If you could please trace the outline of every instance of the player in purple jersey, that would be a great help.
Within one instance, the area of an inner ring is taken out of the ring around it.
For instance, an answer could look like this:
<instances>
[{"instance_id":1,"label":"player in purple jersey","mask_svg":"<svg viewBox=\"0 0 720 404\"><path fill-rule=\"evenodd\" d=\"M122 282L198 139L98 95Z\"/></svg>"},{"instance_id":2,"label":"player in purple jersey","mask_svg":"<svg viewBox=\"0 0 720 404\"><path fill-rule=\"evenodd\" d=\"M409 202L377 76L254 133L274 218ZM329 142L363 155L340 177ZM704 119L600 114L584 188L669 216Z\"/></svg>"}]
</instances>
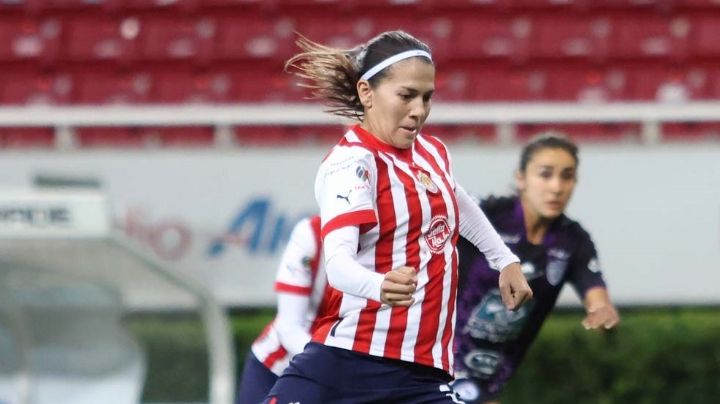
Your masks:
<instances>
[{"instance_id":1,"label":"player in purple jersey","mask_svg":"<svg viewBox=\"0 0 720 404\"><path fill-rule=\"evenodd\" d=\"M619 322L619 315L609 298L601 273L594 245L589 235L578 223L565 216L564 212L576 184L578 163L577 146L565 138L554 135L544 135L535 138L524 147L515 177L518 191L516 196L484 199L480 206L505 242L521 260L523 270L533 291L534 299L516 311L509 311L503 306L498 288L498 273L489 268L484 257L475 247L463 240L458 243L460 280L458 293L455 350L456 380L452 383L455 390L466 403L496 403L503 387L517 369L547 316L552 310L564 283L568 281L582 298L587 314L581 324L587 329L611 329Z\"/></svg>"}]
</instances>

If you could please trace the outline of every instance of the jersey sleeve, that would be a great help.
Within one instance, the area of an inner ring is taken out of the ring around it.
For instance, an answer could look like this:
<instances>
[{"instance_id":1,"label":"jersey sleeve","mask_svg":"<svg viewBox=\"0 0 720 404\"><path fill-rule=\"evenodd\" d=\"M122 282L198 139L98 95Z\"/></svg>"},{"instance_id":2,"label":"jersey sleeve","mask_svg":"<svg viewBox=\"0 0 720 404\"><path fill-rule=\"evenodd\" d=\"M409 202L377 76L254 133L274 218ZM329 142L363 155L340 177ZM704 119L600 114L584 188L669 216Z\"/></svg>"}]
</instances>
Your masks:
<instances>
[{"instance_id":1,"label":"jersey sleeve","mask_svg":"<svg viewBox=\"0 0 720 404\"><path fill-rule=\"evenodd\" d=\"M361 147L336 147L328 156L321 165L315 181L315 196L320 209L321 223L322 228L321 233L322 238L333 230L347 226L377 223L375 186L377 178L377 171L373 154Z\"/></svg>"},{"instance_id":2,"label":"jersey sleeve","mask_svg":"<svg viewBox=\"0 0 720 404\"><path fill-rule=\"evenodd\" d=\"M578 295L583 298L588 290L594 287L606 287L599 263L595 246L589 234L583 230L578 225L578 244L571 260L571 266L568 276L568 280L575 289Z\"/></svg>"},{"instance_id":3,"label":"jersey sleeve","mask_svg":"<svg viewBox=\"0 0 720 404\"><path fill-rule=\"evenodd\" d=\"M292 293L302 295L310 295L312 291L313 276L311 263L317 251L316 238L314 235L310 220L306 218L298 222L293 229L277 270L275 286L275 290L279 292Z\"/></svg>"}]
</instances>

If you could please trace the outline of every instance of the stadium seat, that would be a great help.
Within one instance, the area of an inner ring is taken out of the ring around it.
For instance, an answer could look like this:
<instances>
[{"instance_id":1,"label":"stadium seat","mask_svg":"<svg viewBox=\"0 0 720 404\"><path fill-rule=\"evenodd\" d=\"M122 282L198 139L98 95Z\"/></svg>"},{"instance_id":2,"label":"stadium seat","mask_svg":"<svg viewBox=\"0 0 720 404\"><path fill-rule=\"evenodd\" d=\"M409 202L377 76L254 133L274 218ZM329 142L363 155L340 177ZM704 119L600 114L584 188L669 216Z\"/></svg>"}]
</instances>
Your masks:
<instances>
[{"instance_id":1,"label":"stadium seat","mask_svg":"<svg viewBox=\"0 0 720 404\"><path fill-rule=\"evenodd\" d=\"M4 127L0 129L0 147L7 149L13 149L17 148L21 149L36 148L44 149L53 148L55 145L54 129L43 127L21 127L17 128L9 127Z\"/></svg>"},{"instance_id":2,"label":"stadium seat","mask_svg":"<svg viewBox=\"0 0 720 404\"><path fill-rule=\"evenodd\" d=\"M136 128L122 127L83 127L75 129L75 134L76 146L82 148L140 148L146 146L147 140Z\"/></svg>"},{"instance_id":3,"label":"stadium seat","mask_svg":"<svg viewBox=\"0 0 720 404\"><path fill-rule=\"evenodd\" d=\"M662 102L684 102L708 98L711 78L708 72L701 68L682 68L643 66L630 71L630 80L632 84L631 92L633 99Z\"/></svg>"},{"instance_id":4,"label":"stadium seat","mask_svg":"<svg viewBox=\"0 0 720 404\"><path fill-rule=\"evenodd\" d=\"M693 20L692 39L690 42L690 48L693 56L699 58L716 58L720 57L720 19L716 16L708 16Z\"/></svg>"},{"instance_id":5,"label":"stadium seat","mask_svg":"<svg viewBox=\"0 0 720 404\"><path fill-rule=\"evenodd\" d=\"M152 129L146 129L144 130L156 132L161 147L210 147L214 146L214 132L212 127L160 127Z\"/></svg>"},{"instance_id":6,"label":"stadium seat","mask_svg":"<svg viewBox=\"0 0 720 404\"><path fill-rule=\"evenodd\" d=\"M293 20L289 18L272 19L264 17L251 15L243 16L237 15L218 19L217 57L223 59L269 59L273 58L283 60L289 57L295 51L293 31L297 30Z\"/></svg>"},{"instance_id":7,"label":"stadium seat","mask_svg":"<svg viewBox=\"0 0 720 404\"><path fill-rule=\"evenodd\" d=\"M506 9L514 4L518 0L423 0L421 3L431 10L460 9L469 9L486 8L500 10Z\"/></svg>"},{"instance_id":8,"label":"stadium seat","mask_svg":"<svg viewBox=\"0 0 720 404\"><path fill-rule=\"evenodd\" d=\"M547 79L547 99L555 101L582 102L602 102L619 101L628 98L628 78L623 70L592 68L585 66L578 66L566 65L566 67L549 69L545 71Z\"/></svg>"},{"instance_id":9,"label":"stadium seat","mask_svg":"<svg viewBox=\"0 0 720 404\"><path fill-rule=\"evenodd\" d=\"M63 59L70 61L93 61L110 60L120 62L128 62L132 59L136 44L136 39L139 33L140 26L139 21L135 18L118 19L114 18L100 18L93 16L84 18L68 19L65 24L65 36L63 54Z\"/></svg>"},{"instance_id":10,"label":"stadium seat","mask_svg":"<svg viewBox=\"0 0 720 404\"><path fill-rule=\"evenodd\" d=\"M587 8L591 4L593 3L592 0L515 0L513 5L519 9L554 9L561 10L562 8L583 9Z\"/></svg>"},{"instance_id":11,"label":"stadium seat","mask_svg":"<svg viewBox=\"0 0 720 404\"><path fill-rule=\"evenodd\" d=\"M463 101L469 99L470 79L468 72L464 69L458 68L444 68L436 71L435 86L435 92L433 96L433 101Z\"/></svg>"},{"instance_id":12,"label":"stadium seat","mask_svg":"<svg viewBox=\"0 0 720 404\"><path fill-rule=\"evenodd\" d=\"M274 147L280 145L288 145L301 143L301 140L290 131L288 127L277 125L254 125L250 126L238 126L233 128L235 142L241 146L263 146Z\"/></svg>"},{"instance_id":13,"label":"stadium seat","mask_svg":"<svg viewBox=\"0 0 720 404\"><path fill-rule=\"evenodd\" d=\"M534 32L532 36L533 46L530 47L531 57L536 58L575 58L590 59L597 62L603 61L607 53L608 41L611 29L611 23L606 17L590 18L574 16L562 16L558 14L551 17L534 18Z\"/></svg>"},{"instance_id":14,"label":"stadium seat","mask_svg":"<svg viewBox=\"0 0 720 404\"><path fill-rule=\"evenodd\" d=\"M232 75L220 72L195 72L186 70L184 71L159 71L155 73L153 78L154 90L152 98L158 102L167 103L210 103L225 102L229 100L233 91L232 87L236 82L232 81Z\"/></svg>"},{"instance_id":15,"label":"stadium seat","mask_svg":"<svg viewBox=\"0 0 720 404\"><path fill-rule=\"evenodd\" d=\"M151 10L160 9L164 10L169 9L186 12L194 11L198 7L201 0L123 0L123 6L126 10L133 9L146 9Z\"/></svg>"},{"instance_id":16,"label":"stadium seat","mask_svg":"<svg viewBox=\"0 0 720 404\"><path fill-rule=\"evenodd\" d=\"M494 102L505 101L532 101L543 100L547 98L547 79L546 74L543 70L528 68L510 68L506 66L499 66L495 68L486 67L469 71L470 76L469 93L469 100Z\"/></svg>"},{"instance_id":17,"label":"stadium seat","mask_svg":"<svg viewBox=\"0 0 720 404\"><path fill-rule=\"evenodd\" d=\"M459 142L475 142L492 143L497 140L495 126L490 124L471 124L447 125L427 124L422 129L422 133L437 137L446 143Z\"/></svg>"},{"instance_id":18,"label":"stadium seat","mask_svg":"<svg viewBox=\"0 0 720 404\"><path fill-rule=\"evenodd\" d=\"M138 71L126 73L82 72L75 75L76 90L74 96L74 102L82 104L106 104L145 103L150 101L153 88L153 80L150 74Z\"/></svg>"},{"instance_id":19,"label":"stadium seat","mask_svg":"<svg viewBox=\"0 0 720 404\"><path fill-rule=\"evenodd\" d=\"M667 122L662 124L663 140L673 142L704 141L720 141L720 122Z\"/></svg>"},{"instance_id":20,"label":"stadium seat","mask_svg":"<svg viewBox=\"0 0 720 404\"><path fill-rule=\"evenodd\" d=\"M567 123L563 124L521 124L516 127L517 141L524 143L537 134L549 131L559 132L567 136L577 142L640 142L641 129L639 124L631 123Z\"/></svg>"},{"instance_id":21,"label":"stadium seat","mask_svg":"<svg viewBox=\"0 0 720 404\"><path fill-rule=\"evenodd\" d=\"M20 0L15 3L23 3L25 10L31 13L39 13L61 11L80 11L84 12L89 11L100 10L109 12L116 11L122 4L122 0Z\"/></svg>"},{"instance_id":22,"label":"stadium seat","mask_svg":"<svg viewBox=\"0 0 720 404\"><path fill-rule=\"evenodd\" d=\"M141 20L138 39L139 55L143 60L164 61L181 59L191 61L197 64L202 64L207 62L211 59L216 31L216 22L210 18L183 18L173 17L171 18L146 18Z\"/></svg>"},{"instance_id":23,"label":"stadium seat","mask_svg":"<svg viewBox=\"0 0 720 404\"><path fill-rule=\"evenodd\" d=\"M71 101L74 88L74 84L72 76L62 73L35 73L25 70L20 72L12 71L3 72L3 79L0 83L0 103L5 104L65 104Z\"/></svg>"},{"instance_id":24,"label":"stadium seat","mask_svg":"<svg viewBox=\"0 0 720 404\"><path fill-rule=\"evenodd\" d=\"M62 27L60 20L54 17L38 19L32 19L24 17L4 16L0 20L0 61L20 61L24 60L35 61L45 64L52 62L57 56Z\"/></svg>"},{"instance_id":25,"label":"stadium seat","mask_svg":"<svg viewBox=\"0 0 720 404\"><path fill-rule=\"evenodd\" d=\"M485 18L472 17L454 20L453 58L472 60L490 58L499 58L508 59L518 62L524 61L527 57L529 45L529 40L533 35L533 27L532 20L525 17L509 18L505 17Z\"/></svg>"},{"instance_id":26,"label":"stadium seat","mask_svg":"<svg viewBox=\"0 0 720 404\"><path fill-rule=\"evenodd\" d=\"M613 26L610 49L611 57L627 59L660 58L667 60L682 60L686 57L688 39L691 27L689 20L683 17L668 18L662 17L646 17L640 18L628 16L613 20Z\"/></svg>"},{"instance_id":27,"label":"stadium seat","mask_svg":"<svg viewBox=\"0 0 720 404\"><path fill-rule=\"evenodd\" d=\"M346 131L346 128L340 125L301 125L297 126L288 126L289 137L295 138L293 142L295 142L306 144L334 144L339 141Z\"/></svg>"}]
</instances>

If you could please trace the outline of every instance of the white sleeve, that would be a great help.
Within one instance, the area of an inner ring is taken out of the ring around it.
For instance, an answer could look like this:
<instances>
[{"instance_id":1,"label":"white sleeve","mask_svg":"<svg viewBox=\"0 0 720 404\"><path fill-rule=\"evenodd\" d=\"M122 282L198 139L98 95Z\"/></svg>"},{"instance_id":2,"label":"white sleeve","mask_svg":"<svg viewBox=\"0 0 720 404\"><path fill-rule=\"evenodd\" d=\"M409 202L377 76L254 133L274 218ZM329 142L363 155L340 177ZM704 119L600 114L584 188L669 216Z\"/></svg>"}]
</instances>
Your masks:
<instances>
[{"instance_id":1,"label":"white sleeve","mask_svg":"<svg viewBox=\"0 0 720 404\"><path fill-rule=\"evenodd\" d=\"M458 184L456 184L455 192L460 214L460 235L475 245L485 256L492 268L499 270L514 262L520 262L519 258L506 246L484 213L467 192Z\"/></svg>"},{"instance_id":2,"label":"white sleeve","mask_svg":"<svg viewBox=\"0 0 720 404\"><path fill-rule=\"evenodd\" d=\"M313 277L310 263L317 251L316 238L313 232L309 218L304 218L297 223L293 229L287 244L284 250L277 270L275 287L276 291L281 292L287 291L288 287L293 289L297 293L310 295L313 284Z\"/></svg>"},{"instance_id":3,"label":"white sleeve","mask_svg":"<svg viewBox=\"0 0 720 404\"><path fill-rule=\"evenodd\" d=\"M325 236L323 248L325 253L325 266L328 282L334 288L342 292L372 300L380 301L381 285L384 279L383 275L366 268L357 262L356 255L359 237L359 230L357 226L347 226L332 231Z\"/></svg>"},{"instance_id":4,"label":"white sleeve","mask_svg":"<svg viewBox=\"0 0 720 404\"><path fill-rule=\"evenodd\" d=\"M310 297L291 293L279 293L277 297L278 303L278 311L275 319L274 326L278 332L280 341L283 347L293 356L303 351L304 346L310 341L311 337L305 321L310 301Z\"/></svg>"},{"instance_id":5,"label":"white sleeve","mask_svg":"<svg viewBox=\"0 0 720 404\"><path fill-rule=\"evenodd\" d=\"M327 157L318 170L315 183L315 195L320 211L323 236L336 228L377 222L375 211L376 167L373 155L365 149L358 147L336 147Z\"/></svg>"}]
</instances>

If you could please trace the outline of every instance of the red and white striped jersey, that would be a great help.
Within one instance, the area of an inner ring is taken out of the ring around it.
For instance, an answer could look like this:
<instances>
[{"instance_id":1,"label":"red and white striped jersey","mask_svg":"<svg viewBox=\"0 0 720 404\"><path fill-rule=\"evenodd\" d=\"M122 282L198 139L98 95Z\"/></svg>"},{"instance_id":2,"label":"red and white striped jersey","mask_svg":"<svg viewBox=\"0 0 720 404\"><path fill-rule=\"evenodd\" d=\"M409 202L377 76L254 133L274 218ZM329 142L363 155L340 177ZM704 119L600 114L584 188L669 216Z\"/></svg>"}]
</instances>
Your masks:
<instances>
[{"instance_id":1,"label":"red and white striped jersey","mask_svg":"<svg viewBox=\"0 0 720 404\"><path fill-rule=\"evenodd\" d=\"M458 257L455 247L459 231L458 209L449 154L444 144L434 137L419 135L410 149L398 149L383 143L358 125L350 129L320 165L315 184L316 198L320 207L323 237L334 230L351 225L359 225L360 231L357 261L367 270L382 274L400 266L409 266L418 269L418 284L411 307L392 307L376 300L339 292L337 320L324 322L313 336L313 340L329 345L381 357L404 360L442 369L450 374L453 364L452 344L454 328Z\"/></svg>"},{"instance_id":2,"label":"red and white striped jersey","mask_svg":"<svg viewBox=\"0 0 720 404\"><path fill-rule=\"evenodd\" d=\"M323 263L321 259L320 220L319 215L299 221L294 228L283 254L276 276L275 289L277 293L290 293L308 297L309 301L303 322L305 329L310 334L317 328L319 320L327 309L328 300L324 295L332 293L332 288L328 287ZM292 359L286 348L282 346L278 328L273 320L254 342L251 349L256 358L275 374L281 375L284 370Z\"/></svg>"}]
</instances>

